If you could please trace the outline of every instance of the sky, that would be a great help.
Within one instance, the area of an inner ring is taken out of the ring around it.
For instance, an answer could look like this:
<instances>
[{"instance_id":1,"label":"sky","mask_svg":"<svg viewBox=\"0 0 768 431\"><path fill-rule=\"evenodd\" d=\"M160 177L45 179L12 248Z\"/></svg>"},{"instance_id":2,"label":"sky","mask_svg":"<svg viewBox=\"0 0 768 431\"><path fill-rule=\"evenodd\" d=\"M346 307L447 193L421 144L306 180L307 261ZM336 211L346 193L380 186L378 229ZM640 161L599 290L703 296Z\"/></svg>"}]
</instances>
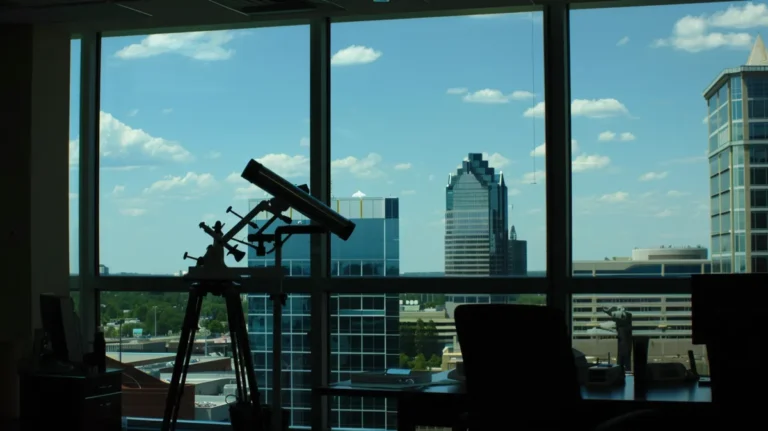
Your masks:
<instances>
[{"instance_id":1,"label":"sky","mask_svg":"<svg viewBox=\"0 0 768 431\"><path fill-rule=\"evenodd\" d=\"M221 220L231 226L237 220L224 212L228 206L246 213L248 199L264 195L238 176L252 157L298 185L309 181L309 27L291 27L107 38L103 39L100 129L100 261L113 273L172 274L190 265L181 259L185 251L198 256L209 242L197 223ZM528 271L546 270L546 212L545 189L542 32L540 12L332 24L332 192L335 197L350 197L359 191L370 197L400 197L400 272L443 271L445 188L448 177L469 153L484 153L491 165L504 173L509 190L509 219L521 239L528 240ZM601 260L606 257L629 256L634 247L709 245L706 103L702 93L723 69L744 64L755 37L768 25L768 7L763 3L741 3L577 10L571 14L571 61L573 161L573 255L575 260ZM77 274L78 261L77 182L79 41L73 41L70 137L70 269Z\"/></svg>"}]
</instances>

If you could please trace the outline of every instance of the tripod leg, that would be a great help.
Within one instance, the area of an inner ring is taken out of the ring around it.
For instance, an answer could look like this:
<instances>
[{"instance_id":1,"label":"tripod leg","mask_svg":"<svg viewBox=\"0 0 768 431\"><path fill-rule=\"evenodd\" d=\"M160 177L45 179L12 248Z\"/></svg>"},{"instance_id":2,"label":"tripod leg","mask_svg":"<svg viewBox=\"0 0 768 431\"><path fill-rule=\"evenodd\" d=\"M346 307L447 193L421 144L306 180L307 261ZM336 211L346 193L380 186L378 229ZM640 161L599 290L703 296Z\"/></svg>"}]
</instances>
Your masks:
<instances>
[{"instance_id":1,"label":"tripod leg","mask_svg":"<svg viewBox=\"0 0 768 431\"><path fill-rule=\"evenodd\" d=\"M232 341L237 343L237 349L240 355L241 373L245 382L247 382L247 398L251 407L251 412L253 421L256 425L256 431L264 431L265 422L263 416L258 385L255 375L253 360L243 310L241 306L239 298L234 290L227 295L227 301L228 315L231 316L231 324L237 337Z\"/></svg>"},{"instance_id":2,"label":"tripod leg","mask_svg":"<svg viewBox=\"0 0 768 431\"><path fill-rule=\"evenodd\" d=\"M197 295L194 311L194 315L191 317L190 326L190 334L188 346L186 350L186 355L182 367L181 379L179 387L179 393L175 411L172 419L174 426L174 431L177 422L181 404L182 397L183 397L188 370L192 354L194 352L195 342L195 336L198 329L198 325L203 301L207 293L204 292Z\"/></svg>"},{"instance_id":3,"label":"tripod leg","mask_svg":"<svg viewBox=\"0 0 768 431\"><path fill-rule=\"evenodd\" d=\"M182 380L183 364L188 354L188 350L190 347L190 338L194 338L193 330L197 322L194 314L198 308L199 296L194 290L189 293L184 322L183 323L176 358L173 369L172 378L168 390L165 409L161 431L169 431L175 428L175 423L178 416L178 408L183 387L179 386Z\"/></svg>"}]
</instances>

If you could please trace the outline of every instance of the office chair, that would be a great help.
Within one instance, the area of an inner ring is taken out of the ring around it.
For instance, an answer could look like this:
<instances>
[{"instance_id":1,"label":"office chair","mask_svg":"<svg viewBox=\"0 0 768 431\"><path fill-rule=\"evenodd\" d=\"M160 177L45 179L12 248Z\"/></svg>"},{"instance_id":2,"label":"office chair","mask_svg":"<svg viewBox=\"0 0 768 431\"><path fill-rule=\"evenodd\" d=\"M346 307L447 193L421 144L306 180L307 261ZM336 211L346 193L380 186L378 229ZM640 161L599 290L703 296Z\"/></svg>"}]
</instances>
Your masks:
<instances>
[{"instance_id":1,"label":"office chair","mask_svg":"<svg viewBox=\"0 0 768 431\"><path fill-rule=\"evenodd\" d=\"M564 315L561 311L548 307L506 304L470 304L457 307L455 313L456 327L464 365L468 403L466 420L453 430L498 431L501 423L506 428L517 430L566 430L623 431L643 430L670 431L680 429L688 420L669 413L652 410L642 410L624 414L594 426L594 420L585 416L577 370Z\"/></svg>"},{"instance_id":2,"label":"office chair","mask_svg":"<svg viewBox=\"0 0 768 431\"><path fill-rule=\"evenodd\" d=\"M497 431L500 424L509 424L509 429L533 430L584 429L575 425L581 423L579 416L582 399L578 376L564 315L561 311L548 307L506 304L469 304L458 306L455 311L456 328L464 365L468 398L466 427L472 431Z\"/></svg>"}]
</instances>

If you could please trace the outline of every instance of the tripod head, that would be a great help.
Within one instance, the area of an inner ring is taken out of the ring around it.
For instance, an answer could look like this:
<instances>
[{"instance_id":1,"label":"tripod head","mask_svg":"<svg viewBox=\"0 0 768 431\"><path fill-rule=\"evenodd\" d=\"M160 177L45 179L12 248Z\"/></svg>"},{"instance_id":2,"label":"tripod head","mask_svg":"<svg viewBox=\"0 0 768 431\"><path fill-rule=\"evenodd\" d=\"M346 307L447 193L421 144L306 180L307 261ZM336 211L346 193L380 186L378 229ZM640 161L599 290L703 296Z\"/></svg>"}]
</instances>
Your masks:
<instances>
[{"instance_id":1,"label":"tripod head","mask_svg":"<svg viewBox=\"0 0 768 431\"><path fill-rule=\"evenodd\" d=\"M226 213L234 215L240 219L238 223L225 233L224 228L225 224L218 220L211 226L202 221L198 226L212 238L212 243L207 247L204 255L200 257L194 257L185 252L184 259L191 259L196 261L195 268L202 269L222 270L227 269L224 257L232 255L237 263L245 257L245 251L238 249L238 243L254 248L257 256L263 256L275 249L267 250L265 244L275 242L275 234L268 234L264 233L267 228L278 219L288 226L292 223L292 219L282 213L289 209L289 205L283 200L276 197L262 201L244 216L233 210L231 206L227 208ZM270 219L260 227L252 220L264 211L271 213ZM247 235L247 241L238 240L234 238L246 225L257 232ZM309 194L309 189L305 184L297 187L304 192Z\"/></svg>"}]
</instances>

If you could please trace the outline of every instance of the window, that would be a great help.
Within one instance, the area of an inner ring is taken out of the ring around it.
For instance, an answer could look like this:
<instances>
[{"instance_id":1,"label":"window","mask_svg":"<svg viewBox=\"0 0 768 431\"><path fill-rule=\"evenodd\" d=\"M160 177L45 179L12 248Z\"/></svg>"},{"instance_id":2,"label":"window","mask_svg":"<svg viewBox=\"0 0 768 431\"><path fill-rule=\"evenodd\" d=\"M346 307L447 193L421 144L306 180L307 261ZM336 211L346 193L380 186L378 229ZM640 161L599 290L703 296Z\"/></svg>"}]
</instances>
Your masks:
<instances>
[{"instance_id":1,"label":"window","mask_svg":"<svg viewBox=\"0 0 768 431\"><path fill-rule=\"evenodd\" d=\"M573 347L586 355L588 360L622 364L617 342L617 329L631 321L632 335L650 337L649 354L649 362L680 362L689 367L687 351L693 350L698 372L705 375L710 373L704 346L691 344L691 304L689 295L610 294L605 294L579 294L573 296ZM689 274L696 271L702 271L702 266L695 268L673 268ZM631 355L625 359L631 368Z\"/></svg>"},{"instance_id":2,"label":"window","mask_svg":"<svg viewBox=\"0 0 768 431\"><path fill-rule=\"evenodd\" d=\"M219 219L229 227L237 223L237 217L224 211L230 206L239 214L247 213L250 199L263 198L265 194L239 176L248 161L253 158L295 183L307 183L309 166L309 31L307 25L261 29L104 38L102 44L100 136L100 263L108 268L109 275L132 274L172 275L195 263L181 260L185 251L194 256L201 256L211 239L197 227L201 221L212 224ZM254 253L236 263L228 257L228 265L246 266Z\"/></svg>"},{"instance_id":3,"label":"window","mask_svg":"<svg viewBox=\"0 0 768 431\"><path fill-rule=\"evenodd\" d=\"M729 114L728 79L722 80L702 99L700 90L717 77L704 73L696 77L670 69L666 59L677 49L690 49L676 38L673 23L688 16L700 16L708 10L699 5L572 10L571 15L571 132L589 163L583 166L574 164L572 178L573 228L573 269L594 277L687 277L692 273L701 273L710 260L710 247L713 255L721 251L715 245L730 244L731 216L731 146L728 132ZM708 156L701 155L707 144L703 137L707 128L695 113L701 113L708 102L709 135L716 138ZM648 41L633 43L633 30L644 31L653 27L654 48L648 50ZM598 35L593 31L598 22L614 22L609 33ZM690 262L690 268L686 265L667 272L664 268L680 260ZM596 55L596 46L613 53L610 60ZM670 25L658 27L658 16L665 16ZM655 93L671 97L666 103L656 99ZM717 57L717 51L706 51L696 55ZM734 65L723 62L723 70ZM637 79L616 79L636 75ZM608 34L616 40L606 40Z\"/></svg>"},{"instance_id":4,"label":"window","mask_svg":"<svg viewBox=\"0 0 768 431\"><path fill-rule=\"evenodd\" d=\"M107 354L110 359L133 365L137 370L170 382L187 302L187 293L146 292L102 292L100 296L100 313L107 343ZM180 421L204 417L215 422L229 422L228 411L219 407L225 405L224 385L230 384L234 378L231 362L231 350L228 343L228 324L225 304L222 298L209 295L202 303L200 329L197 334L188 372L187 384L200 384L200 376L204 374L219 382L214 385L205 385L206 389L193 391L197 405L192 413L181 413ZM166 403L165 394L157 394L155 390L125 384L122 409L123 416L162 419L163 409L158 407ZM263 337L254 324L252 314L247 309L251 298L244 299L243 304L249 324L249 337L255 363L259 364L258 360L264 345L259 343L264 339L268 339L271 347L271 337ZM257 378L262 397L270 397L271 376L255 365ZM290 379L286 379L286 388L290 388ZM287 319L293 315L286 310ZM137 397L144 401L136 403Z\"/></svg>"},{"instance_id":5,"label":"window","mask_svg":"<svg viewBox=\"0 0 768 431\"><path fill-rule=\"evenodd\" d=\"M69 240L70 274L79 274L79 193L79 171L78 167L79 153L78 140L80 115L80 40L76 39L71 41L70 62L70 87L69 158Z\"/></svg>"},{"instance_id":6,"label":"window","mask_svg":"<svg viewBox=\"0 0 768 431\"><path fill-rule=\"evenodd\" d=\"M545 275L545 205L543 91L541 24L539 12L531 14L507 14L485 19L464 16L454 17L360 22L334 24L332 34L332 203L344 214L360 223L351 241L332 243L333 275L391 275L538 276ZM578 169L591 170L591 156L574 141L574 163ZM517 40L499 50L492 41ZM474 46L457 55L456 48ZM401 34L399 38L383 37L388 34Z\"/></svg>"}]
</instances>

